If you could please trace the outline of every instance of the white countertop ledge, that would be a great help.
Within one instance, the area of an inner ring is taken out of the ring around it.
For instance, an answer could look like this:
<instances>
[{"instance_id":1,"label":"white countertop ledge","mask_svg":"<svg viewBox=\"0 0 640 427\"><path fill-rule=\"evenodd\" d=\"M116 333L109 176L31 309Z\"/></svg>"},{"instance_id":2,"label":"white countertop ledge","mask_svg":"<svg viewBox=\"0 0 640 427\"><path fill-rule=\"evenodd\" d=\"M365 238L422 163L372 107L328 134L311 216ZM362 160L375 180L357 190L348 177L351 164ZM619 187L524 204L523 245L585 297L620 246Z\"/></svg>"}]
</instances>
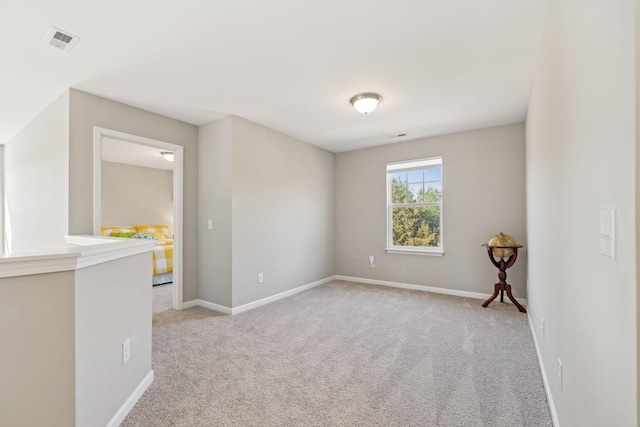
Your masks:
<instances>
[{"instance_id":1,"label":"white countertop ledge","mask_svg":"<svg viewBox=\"0 0 640 427\"><path fill-rule=\"evenodd\" d=\"M0 278L4 278L76 270L130 256L152 251L155 245L152 240L140 239L127 239L97 236L65 236L66 245L58 249L41 252L13 254L0 254Z\"/></svg>"}]
</instances>

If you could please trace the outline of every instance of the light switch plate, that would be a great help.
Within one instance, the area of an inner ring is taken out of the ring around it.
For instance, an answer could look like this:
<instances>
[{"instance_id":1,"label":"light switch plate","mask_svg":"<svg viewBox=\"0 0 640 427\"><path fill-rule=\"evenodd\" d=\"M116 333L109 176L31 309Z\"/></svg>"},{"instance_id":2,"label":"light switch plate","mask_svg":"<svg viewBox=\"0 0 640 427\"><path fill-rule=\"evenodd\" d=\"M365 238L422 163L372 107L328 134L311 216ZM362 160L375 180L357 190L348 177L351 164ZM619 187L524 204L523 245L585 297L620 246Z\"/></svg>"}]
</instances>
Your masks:
<instances>
[{"instance_id":1,"label":"light switch plate","mask_svg":"<svg viewBox=\"0 0 640 427\"><path fill-rule=\"evenodd\" d=\"M131 339L127 339L122 345L122 365L124 365L129 361L131 353L130 340Z\"/></svg>"},{"instance_id":2,"label":"light switch plate","mask_svg":"<svg viewBox=\"0 0 640 427\"><path fill-rule=\"evenodd\" d=\"M615 259L615 240L616 235L615 222L615 210L610 210L606 211L600 211L599 215L600 223L599 242L600 254L611 258Z\"/></svg>"}]
</instances>

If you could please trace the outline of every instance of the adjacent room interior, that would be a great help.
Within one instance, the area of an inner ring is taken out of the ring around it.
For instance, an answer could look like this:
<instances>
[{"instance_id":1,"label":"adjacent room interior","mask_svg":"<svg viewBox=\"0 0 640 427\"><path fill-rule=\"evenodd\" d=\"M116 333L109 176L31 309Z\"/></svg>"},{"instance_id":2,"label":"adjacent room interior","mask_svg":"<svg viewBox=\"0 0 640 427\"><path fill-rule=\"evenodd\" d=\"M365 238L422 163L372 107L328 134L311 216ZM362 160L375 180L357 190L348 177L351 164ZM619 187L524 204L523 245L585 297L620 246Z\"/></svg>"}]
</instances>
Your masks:
<instances>
[{"instance_id":1,"label":"adjacent room interior","mask_svg":"<svg viewBox=\"0 0 640 427\"><path fill-rule=\"evenodd\" d=\"M640 236L640 151L639 6L636 0L600 0L588 3L566 0L428 2L327 2L304 6L295 1L210 4L189 1L165 8L146 0L134 4L117 2L98 12L66 0L59 4L0 5L5 40L17 39L6 53L0 102L0 185L3 252L0 262L0 339L7 344L0 370L0 425L373 425L636 426L640 418L638 244ZM353 28L371 22L377 30Z\"/></svg>"},{"instance_id":2,"label":"adjacent room interior","mask_svg":"<svg viewBox=\"0 0 640 427\"><path fill-rule=\"evenodd\" d=\"M94 180L99 181L101 186L100 209L100 234L108 237L150 239L154 241L152 277L152 286L162 286L163 291L173 288L174 228L174 206L173 171L174 153L159 148L111 138L103 137L101 141L101 167L99 171L94 171Z\"/></svg>"}]
</instances>

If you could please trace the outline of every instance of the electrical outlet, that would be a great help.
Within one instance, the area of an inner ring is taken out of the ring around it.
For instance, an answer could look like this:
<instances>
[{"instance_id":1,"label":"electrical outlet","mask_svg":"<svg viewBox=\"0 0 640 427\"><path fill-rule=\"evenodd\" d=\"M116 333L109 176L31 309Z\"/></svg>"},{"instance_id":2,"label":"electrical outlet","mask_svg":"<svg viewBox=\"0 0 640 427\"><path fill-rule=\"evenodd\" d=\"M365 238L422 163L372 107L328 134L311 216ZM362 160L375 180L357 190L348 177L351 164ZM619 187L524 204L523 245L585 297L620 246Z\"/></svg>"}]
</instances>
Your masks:
<instances>
[{"instance_id":1,"label":"electrical outlet","mask_svg":"<svg viewBox=\"0 0 640 427\"><path fill-rule=\"evenodd\" d=\"M562 363L560 359L558 359L558 379L561 392L563 389L563 367Z\"/></svg>"},{"instance_id":2,"label":"electrical outlet","mask_svg":"<svg viewBox=\"0 0 640 427\"><path fill-rule=\"evenodd\" d=\"M123 365L127 363L129 361L130 357L130 339L127 339L122 345L122 363Z\"/></svg>"},{"instance_id":3,"label":"electrical outlet","mask_svg":"<svg viewBox=\"0 0 640 427\"><path fill-rule=\"evenodd\" d=\"M259 273L258 276L257 280L259 284L263 283L264 280L263 273Z\"/></svg>"},{"instance_id":4,"label":"electrical outlet","mask_svg":"<svg viewBox=\"0 0 640 427\"><path fill-rule=\"evenodd\" d=\"M371 255L369 258L370 263L370 267L375 267L375 256Z\"/></svg>"},{"instance_id":5,"label":"electrical outlet","mask_svg":"<svg viewBox=\"0 0 640 427\"><path fill-rule=\"evenodd\" d=\"M599 224L600 228L599 239L600 254L613 259L616 259L615 249L616 245L616 226L615 221L616 219L615 210L610 210L606 211L601 211L599 214L600 220Z\"/></svg>"},{"instance_id":6,"label":"electrical outlet","mask_svg":"<svg viewBox=\"0 0 640 427\"><path fill-rule=\"evenodd\" d=\"M541 318L541 329L542 337L544 340L545 336L545 319L543 318Z\"/></svg>"}]
</instances>

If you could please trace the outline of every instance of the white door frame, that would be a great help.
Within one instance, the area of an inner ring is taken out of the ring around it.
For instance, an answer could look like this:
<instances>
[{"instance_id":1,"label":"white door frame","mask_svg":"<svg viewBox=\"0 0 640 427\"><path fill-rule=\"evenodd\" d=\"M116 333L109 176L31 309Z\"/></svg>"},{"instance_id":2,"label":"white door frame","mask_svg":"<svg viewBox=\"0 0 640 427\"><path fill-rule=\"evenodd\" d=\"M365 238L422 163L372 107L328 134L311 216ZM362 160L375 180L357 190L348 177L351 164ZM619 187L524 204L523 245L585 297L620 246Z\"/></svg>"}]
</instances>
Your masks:
<instances>
[{"instance_id":1,"label":"white door frame","mask_svg":"<svg viewBox=\"0 0 640 427\"><path fill-rule=\"evenodd\" d=\"M105 137L161 149L174 152L173 177L173 196L174 204L173 208L174 252L173 281L174 285L173 294L173 308L180 311L183 307L183 201L184 147L182 146L148 138L108 129L94 126L93 135L93 160L94 180L93 203L93 230L95 235L101 235L101 199L102 177L101 165L102 159L102 138Z\"/></svg>"}]
</instances>

